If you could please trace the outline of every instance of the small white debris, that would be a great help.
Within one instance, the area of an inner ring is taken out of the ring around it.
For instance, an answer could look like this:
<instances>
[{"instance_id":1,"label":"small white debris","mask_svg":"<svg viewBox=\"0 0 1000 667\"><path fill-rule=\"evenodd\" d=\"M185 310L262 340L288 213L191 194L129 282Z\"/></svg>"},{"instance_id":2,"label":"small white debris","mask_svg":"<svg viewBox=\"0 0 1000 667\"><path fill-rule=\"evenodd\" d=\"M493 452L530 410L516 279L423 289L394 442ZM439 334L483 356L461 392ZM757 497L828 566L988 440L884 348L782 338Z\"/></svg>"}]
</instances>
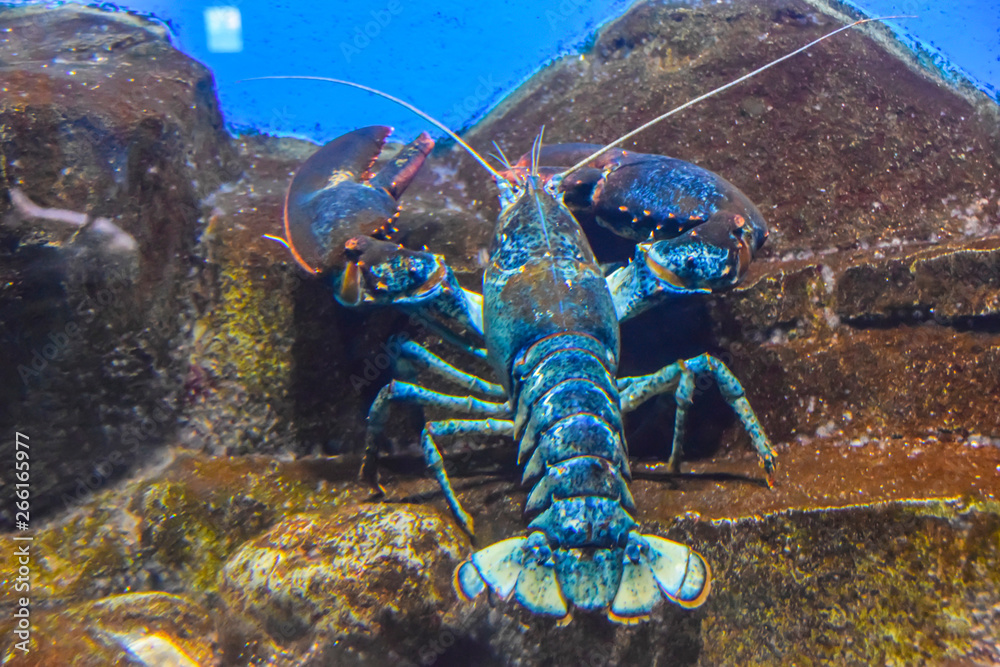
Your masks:
<instances>
[{"instance_id":1,"label":"small white debris","mask_svg":"<svg viewBox=\"0 0 1000 667\"><path fill-rule=\"evenodd\" d=\"M828 438L832 436L836 432L837 428L835 423L832 419L825 424L818 428L815 434L817 438Z\"/></svg>"},{"instance_id":2,"label":"small white debris","mask_svg":"<svg viewBox=\"0 0 1000 667\"><path fill-rule=\"evenodd\" d=\"M836 284L834 273L832 269L829 265L823 264L821 270L821 274L827 294L832 294Z\"/></svg>"},{"instance_id":3,"label":"small white debris","mask_svg":"<svg viewBox=\"0 0 1000 667\"><path fill-rule=\"evenodd\" d=\"M1000 448L1000 437L994 438L989 436L974 434L968 437L965 444L974 448L978 448L990 446Z\"/></svg>"}]
</instances>

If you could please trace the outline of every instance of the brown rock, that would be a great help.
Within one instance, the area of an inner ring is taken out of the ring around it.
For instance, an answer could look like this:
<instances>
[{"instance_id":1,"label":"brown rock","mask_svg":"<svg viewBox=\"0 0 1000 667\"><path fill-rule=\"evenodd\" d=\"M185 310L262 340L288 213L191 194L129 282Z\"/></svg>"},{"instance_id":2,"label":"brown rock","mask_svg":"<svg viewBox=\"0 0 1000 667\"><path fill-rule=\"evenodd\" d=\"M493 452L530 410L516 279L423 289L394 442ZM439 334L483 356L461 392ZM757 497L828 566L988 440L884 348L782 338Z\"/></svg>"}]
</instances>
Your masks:
<instances>
[{"instance_id":1,"label":"brown rock","mask_svg":"<svg viewBox=\"0 0 1000 667\"><path fill-rule=\"evenodd\" d=\"M102 667L106 665L141 665L145 667L213 667L222 664L215 627L207 610L181 597L162 593L132 593L110 597L60 610L35 611L35 621L27 652L15 647L14 636L5 628L0 645L6 664L18 667L64 665L79 667Z\"/></svg>"},{"instance_id":2,"label":"brown rock","mask_svg":"<svg viewBox=\"0 0 1000 667\"><path fill-rule=\"evenodd\" d=\"M31 480L35 518L54 506L65 506L137 464L173 432L188 361L184 350L190 331L192 253L199 230L199 200L238 172L216 101L211 72L171 47L161 27L128 15L71 7L49 10L27 7L1 9L5 30L0 49L5 74L0 95L0 216L9 222L0 231L0 340L5 350L0 366L0 421L6 433L16 429L30 436L34 449ZM40 206L106 218L138 244L138 271L110 270L103 255L77 252L82 243L61 243L37 235L14 220L6 190L17 187ZM12 481L7 468L0 476L0 525L10 525ZM12 438L0 442L0 457L12 461Z\"/></svg>"},{"instance_id":3,"label":"brown rock","mask_svg":"<svg viewBox=\"0 0 1000 667\"><path fill-rule=\"evenodd\" d=\"M220 589L229 606L255 620L278 645L289 645L306 636L328 662L337 654L366 654L365 664L376 664L403 650L412 650L413 638L440 631L441 613L453 604L451 573L466 549L466 541L453 522L433 508L419 505L386 505L324 515L299 514L288 517L263 536L243 546L224 564Z\"/></svg>"}]
</instances>

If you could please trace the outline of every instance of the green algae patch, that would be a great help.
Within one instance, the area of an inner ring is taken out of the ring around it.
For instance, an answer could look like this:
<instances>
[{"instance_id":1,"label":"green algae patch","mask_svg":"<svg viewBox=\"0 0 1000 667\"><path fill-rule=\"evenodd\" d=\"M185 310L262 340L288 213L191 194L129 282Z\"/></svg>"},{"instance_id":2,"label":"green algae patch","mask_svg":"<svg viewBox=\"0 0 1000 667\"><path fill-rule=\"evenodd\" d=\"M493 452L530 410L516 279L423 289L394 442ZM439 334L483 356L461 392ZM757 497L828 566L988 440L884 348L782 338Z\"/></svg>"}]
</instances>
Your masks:
<instances>
[{"instance_id":1,"label":"green algae patch","mask_svg":"<svg viewBox=\"0 0 1000 667\"><path fill-rule=\"evenodd\" d=\"M302 464L284 464L262 457L217 458L181 457L163 478L149 484L133 501L134 511L142 517L142 544L150 556L196 590L207 593L216 589L218 572L228 555L242 543L261 533L288 514L338 506L346 497L315 477L306 462Z\"/></svg>"},{"instance_id":2,"label":"green algae patch","mask_svg":"<svg viewBox=\"0 0 1000 667\"><path fill-rule=\"evenodd\" d=\"M33 597L56 599L66 601L87 599L102 594L127 591L136 586L141 578L138 571L141 561L136 542L138 518L124 510L98 507L92 514L80 514L40 532L34 540L34 552L37 558L33 574Z\"/></svg>"},{"instance_id":3,"label":"green algae patch","mask_svg":"<svg viewBox=\"0 0 1000 667\"><path fill-rule=\"evenodd\" d=\"M78 603L110 595L163 587L186 591L195 596L213 595L217 588L218 573L227 557L243 543L257 536L288 515L350 507L366 497L366 490L344 479L353 479L357 462L332 460L280 462L267 457L210 458L192 454L179 454L165 469L115 488L93 494L71 514L36 531L33 544L32 600L50 605ZM0 536L0 546L12 554L16 544L10 536Z\"/></svg>"},{"instance_id":4,"label":"green algae patch","mask_svg":"<svg viewBox=\"0 0 1000 667\"><path fill-rule=\"evenodd\" d=\"M232 548L232 540L236 537L227 535L222 530L222 525L212 520L213 514L218 508L203 504L181 484L168 482L152 484L138 499L138 510L143 517L142 545L154 559L186 581L195 589L203 591L213 587L216 574L226 553Z\"/></svg>"},{"instance_id":5,"label":"green algae patch","mask_svg":"<svg viewBox=\"0 0 1000 667\"><path fill-rule=\"evenodd\" d=\"M268 275L255 276L241 263L235 262L226 266L220 273L221 304L211 316L214 339L210 344L217 347L225 355L219 359L224 365L228 365L249 391L258 395L282 397L286 390L292 361L290 347L286 338L292 318L291 302L284 293L275 294ZM276 268L269 273L280 273Z\"/></svg>"},{"instance_id":6,"label":"green algae patch","mask_svg":"<svg viewBox=\"0 0 1000 667\"><path fill-rule=\"evenodd\" d=\"M277 224L281 213L268 206L260 206L252 187L240 180L240 195L219 193L214 199L221 208L206 214L209 220L199 251L206 257L205 286L208 297L192 333L189 375L187 379L188 418L182 432L185 441L219 454L287 451L295 448L293 405L289 398L293 380L294 292L299 277L293 271L274 265L274 258L262 254L272 242L261 240L261 234L278 232L265 223Z\"/></svg>"}]
</instances>

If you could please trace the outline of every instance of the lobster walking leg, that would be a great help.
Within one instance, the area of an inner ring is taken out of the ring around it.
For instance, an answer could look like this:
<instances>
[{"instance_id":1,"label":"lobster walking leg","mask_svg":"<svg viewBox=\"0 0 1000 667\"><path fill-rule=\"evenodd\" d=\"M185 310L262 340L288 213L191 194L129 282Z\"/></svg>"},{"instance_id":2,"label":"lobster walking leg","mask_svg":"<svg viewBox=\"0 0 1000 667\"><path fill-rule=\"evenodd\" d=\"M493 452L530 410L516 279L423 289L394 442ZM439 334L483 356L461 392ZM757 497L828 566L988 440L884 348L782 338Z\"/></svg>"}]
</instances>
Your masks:
<instances>
[{"instance_id":1,"label":"lobster walking leg","mask_svg":"<svg viewBox=\"0 0 1000 667\"><path fill-rule=\"evenodd\" d=\"M474 391L495 398L505 399L507 395L503 387L479 377L462 371L431 352L421 345L412 341L408 341L401 346L401 357L417 363L441 377L454 383L470 391Z\"/></svg>"},{"instance_id":2,"label":"lobster walking leg","mask_svg":"<svg viewBox=\"0 0 1000 667\"><path fill-rule=\"evenodd\" d=\"M394 380L380 390L369 411L365 453L360 476L370 484L377 495L385 494L378 481L377 462L384 428L388 418L390 404L394 402L404 402L447 409L473 416L506 418L510 416L511 410L509 402L502 403L487 401L469 396L455 396L440 393L418 385Z\"/></svg>"},{"instance_id":3,"label":"lobster walking leg","mask_svg":"<svg viewBox=\"0 0 1000 667\"><path fill-rule=\"evenodd\" d=\"M681 441L687 412L693 401L694 377L698 375L711 375L715 380L724 398L737 415L750 437L761 463L767 474L768 484L773 485L772 474L776 465L776 455L757 417L745 396L745 390L739 381L722 361L706 353L690 359L675 362L652 374L645 376L623 378L618 381L623 413L629 412L654 396L674 390L677 403L674 438L670 464L675 470L681 454Z\"/></svg>"},{"instance_id":4,"label":"lobster walking leg","mask_svg":"<svg viewBox=\"0 0 1000 667\"><path fill-rule=\"evenodd\" d=\"M433 472L456 519L467 533L471 536L474 532L472 517L462 507L455 494L443 464L443 457L434 440L434 436L452 436L476 434L481 435L512 435L514 430L513 422L509 420L489 419L479 420L446 420L426 422L421 438L421 444L425 460L429 469Z\"/></svg>"}]
</instances>

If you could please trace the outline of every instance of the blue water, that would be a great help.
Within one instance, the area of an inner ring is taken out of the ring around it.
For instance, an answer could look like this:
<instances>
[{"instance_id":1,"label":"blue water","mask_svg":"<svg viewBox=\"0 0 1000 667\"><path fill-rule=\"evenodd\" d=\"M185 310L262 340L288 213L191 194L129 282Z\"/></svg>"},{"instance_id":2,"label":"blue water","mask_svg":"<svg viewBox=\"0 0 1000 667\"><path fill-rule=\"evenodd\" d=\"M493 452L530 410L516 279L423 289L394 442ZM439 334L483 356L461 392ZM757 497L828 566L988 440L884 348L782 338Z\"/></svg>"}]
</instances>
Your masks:
<instances>
[{"instance_id":1,"label":"blue water","mask_svg":"<svg viewBox=\"0 0 1000 667\"><path fill-rule=\"evenodd\" d=\"M300 136L323 142L355 127L375 123L394 125L402 135L412 135L427 125L396 106L363 93L319 83L296 81L239 82L245 78L262 75L303 74L345 78L385 90L412 102L456 129L470 124L541 67L560 55L579 52L602 24L621 15L633 3L629 0L569 0L541 2L526 0L486 3L446 4L396 0L319 3L302 0L215 0L128 0L121 5L158 16L169 24L180 47L215 71L222 107L231 129ZM1000 102L1000 0L902 0L861 0L852 3L873 15L916 14L917 18L895 21L890 24L910 47L924 50L928 59L939 68L967 78Z\"/></svg>"},{"instance_id":2,"label":"blue water","mask_svg":"<svg viewBox=\"0 0 1000 667\"><path fill-rule=\"evenodd\" d=\"M901 41L915 51L925 54L937 68L946 74L953 73L964 77L976 85L994 100L1000 102L1000 0L957 0L953 2L930 0L858 0L848 3L873 16L905 14L915 16L891 23Z\"/></svg>"}]
</instances>

